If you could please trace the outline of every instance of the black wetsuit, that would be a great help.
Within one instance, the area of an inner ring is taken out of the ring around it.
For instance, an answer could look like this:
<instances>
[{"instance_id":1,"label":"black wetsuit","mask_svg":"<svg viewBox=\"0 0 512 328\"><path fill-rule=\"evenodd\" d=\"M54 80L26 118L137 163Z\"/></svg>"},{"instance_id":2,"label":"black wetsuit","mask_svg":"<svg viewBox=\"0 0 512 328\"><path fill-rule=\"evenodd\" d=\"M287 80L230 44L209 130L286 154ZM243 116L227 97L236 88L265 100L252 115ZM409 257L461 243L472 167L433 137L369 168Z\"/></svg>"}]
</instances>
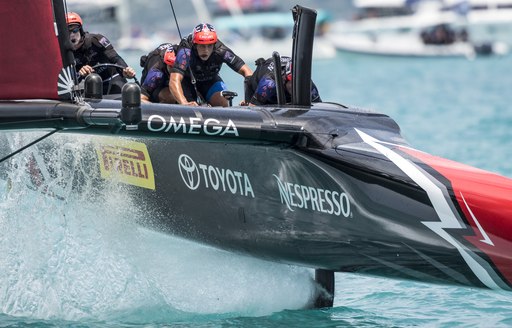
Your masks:
<instances>
[{"instance_id":1,"label":"black wetsuit","mask_svg":"<svg viewBox=\"0 0 512 328\"><path fill-rule=\"evenodd\" d=\"M276 84L273 59L271 58L264 60L261 58L256 61L257 67L252 76L247 79L246 85L245 96L246 100L255 105L278 104L277 97ZM311 85L311 102L322 102L316 85L312 82ZM282 57L281 60L282 71L287 63L286 62L290 60L289 57ZM285 92L286 103L291 102L291 95L287 92L286 88L283 88Z\"/></svg>"},{"instance_id":2,"label":"black wetsuit","mask_svg":"<svg viewBox=\"0 0 512 328\"><path fill-rule=\"evenodd\" d=\"M164 43L159 46L148 54L141 57L140 62L141 67L143 67L142 76L141 93L147 97L148 97L151 102L158 102L160 101L158 96L161 90L168 87L169 83L170 74L167 68L167 65L164 61L164 56L167 51L172 51L176 52L178 46L170 43Z\"/></svg>"},{"instance_id":3,"label":"black wetsuit","mask_svg":"<svg viewBox=\"0 0 512 328\"><path fill-rule=\"evenodd\" d=\"M83 45L78 49L74 51L77 72L85 65L93 66L97 64L106 63L111 63L120 65L124 67L128 66L115 50L109 40L104 36L100 34L93 34L85 31ZM100 67L95 69L95 72L99 74L103 80L103 94L121 93L121 88L127 81L123 76L119 69L112 67Z\"/></svg>"},{"instance_id":4,"label":"black wetsuit","mask_svg":"<svg viewBox=\"0 0 512 328\"><path fill-rule=\"evenodd\" d=\"M212 94L217 91L222 91L218 85L214 88L211 88L218 82L220 82L224 91L225 87L219 73L221 66L225 63L233 70L237 72L241 69L245 62L219 40L215 43L213 52L209 58L205 61L201 60L192 42L192 34L181 41L177 55L175 64L171 72L180 74L190 79L189 66L196 81L197 90L207 102ZM182 83L184 95L188 101L196 101L197 97L196 91L191 83Z\"/></svg>"}]
</instances>

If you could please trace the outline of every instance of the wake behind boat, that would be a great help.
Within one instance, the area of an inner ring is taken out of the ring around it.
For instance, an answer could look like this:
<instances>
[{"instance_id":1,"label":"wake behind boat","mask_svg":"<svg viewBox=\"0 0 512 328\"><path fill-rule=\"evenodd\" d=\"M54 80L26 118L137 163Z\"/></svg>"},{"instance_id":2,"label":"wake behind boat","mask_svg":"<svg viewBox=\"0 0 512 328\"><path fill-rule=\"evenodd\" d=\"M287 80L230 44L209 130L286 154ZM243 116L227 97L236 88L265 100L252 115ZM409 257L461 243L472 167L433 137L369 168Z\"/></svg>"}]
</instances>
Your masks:
<instances>
[{"instance_id":1,"label":"wake behind boat","mask_svg":"<svg viewBox=\"0 0 512 328\"><path fill-rule=\"evenodd\" d=\"M64 7L61 1L35 1L28 10L23 4L1 0L0 21L17 31L23 23L16 19L19 12L32 16L31 25L42 32L22 38L7 35L5 47L14 53L1 52L0 124L3 130L20 131L22 143L1 137L0 151L3 155L1 178L9 181L20 170L29 170L32 180L24 182L37 190L64 200L71 195L80 194L83 185L94 185L98 198L113 185L121 185L130 211L144 214L141 225L227 250L270 260L315 268L317 282L330 294L318 293L315 306L332 306L335 272L358 272L387 277L510 290L512 285L512 179L430 155L414 149L402 138L398 124L386 115L332 103L310 103L311 66L316 11L299 6L294 7L293 84L292 103L267 106L215 108L159 104L141 104L138 86L127 84L121 100L82 98L83 94L74 85L73 59L69 49ZM27 53L38 57L37 65L15 64L11 59ZM79 154L69 150L78 142L84 145ZM27 89L26 77L29 72L34 79ZM41 48L39 37L47 40ZM55 34L54 17L59 37Z\"/></svg>"}]
</instances>

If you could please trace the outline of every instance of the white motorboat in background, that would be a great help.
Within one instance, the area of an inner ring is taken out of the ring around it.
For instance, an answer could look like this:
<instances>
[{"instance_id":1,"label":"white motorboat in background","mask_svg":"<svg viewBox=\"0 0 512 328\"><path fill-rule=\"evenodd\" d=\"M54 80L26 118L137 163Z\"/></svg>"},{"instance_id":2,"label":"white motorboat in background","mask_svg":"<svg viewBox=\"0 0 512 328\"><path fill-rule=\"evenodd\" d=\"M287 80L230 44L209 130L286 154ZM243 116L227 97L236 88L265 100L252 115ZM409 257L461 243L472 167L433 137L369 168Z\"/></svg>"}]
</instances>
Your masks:
<instances>
[{"instance_id":1,"label":"white motorboat in background","mask_svg":"<svg viewBox=\"0 0 512 328\"><path fill-rule=\"evenodd\" d=\"M491 6L473 5L469 1L415 0L354 0L354 5L357 10L356 16L351 20L340 21L332 24L328 37L338 50L361 53L385 55L410 56L419 56L460 57L473 58L478 55L502 55L507 53L509 44L505 38L485 32L494 30L491 26L500 26L505 32L507 28L512 28L512 14L509 22L506 18L492 20L490 14ZM429 34L433 34L442 27L451 30L452 35L458 35L448 40L428 40L425 36ZM494 6L493 12L500 10L512 10L512 4L509 9ZM474 0L475 2L485 0Z\"/></svg>"},{"instance_id":2,"label":"white motorboat in background","mask_svg":"<svg viewBox=\"0 0 512 328\"><path fill-rule=\"evenodd\" d=\"M476 41L499 41L512 43L512 0L353 0L353 4L356 14L351 20L343 20L332 24L333 30L353 33L360 32L370 33L393 32L407 32L413 30L441 24L449 24L455 27L465 27Z\"/></svg>"},{"instance_id":3,"label":"white motorboat in background","mask_svg":"<svg viewBox=\"0 0 512 328\"><path fill-rule=\"evenodd\" d=\"M412 33L411 32L402 34L390 33L382 34L374 37L363 34L352 34L332 41L339 51L376 55L418 57L464 57L468 59L473 59L478 56L497 55L504 55L509 52L506 44L499 42L486 43L478 44L462 40L456 40L450 43L430 43L426 42L420 33Z\"/></svg>"},{"instance_id":4,"label":"white motorboat in background","mask_svg":"<svg viewBox=\"0 0 512 328\"><path fill-rule=\"evenodd\" d=\"M458 21L452 25L466 28L471 37L473 42L481 42L498 41L507 43L509 46L512 45L512 0L445 0L445 5L444 10L448 10L455 11L458 15Z\"/></svg>"},{"instance_id":5,"label":"white motorboat in background","mask_svg":"<svg viewBox=\"0 0 512 328\"><path fill-rule=\"evenodd\" d=\"M440 0L421 0L417 1L403 0L353 0L353 4L355 9L355 15L351 19L332 22L330 31L337 34L341 33L345 34L350 33L405 33L416 30L445 23L452 23L457 19L458 15L452 11L443 11L443 2Z\"/></svg>"}]
</instances>

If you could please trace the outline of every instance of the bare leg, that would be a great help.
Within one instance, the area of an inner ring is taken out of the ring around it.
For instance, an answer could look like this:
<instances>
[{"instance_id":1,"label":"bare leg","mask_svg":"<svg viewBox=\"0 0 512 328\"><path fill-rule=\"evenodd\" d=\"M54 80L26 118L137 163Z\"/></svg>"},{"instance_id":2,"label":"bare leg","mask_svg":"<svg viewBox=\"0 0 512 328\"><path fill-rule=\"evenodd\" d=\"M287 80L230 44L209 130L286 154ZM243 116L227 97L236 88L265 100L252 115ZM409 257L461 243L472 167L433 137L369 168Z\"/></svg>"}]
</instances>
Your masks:
<instances>
[{"instance_id":1,"label":"bare leg","mask_svg":"<svg viewBox=\"0 0 512 328\"><path fill-rule=\"evenodd\" d=\"M158 96L160 104L161 103L165 103L176 104L177 102L176 100L170 91L169 88L164 88L159 92Z\"/></svg>"},{"instance_id":2,"label":"bare leg","mask_svg":"<svg viewBox=\"0 0 512 328\"><path fill-rule=\"evenodd\" d=\"M215 92L210 99L209 103L210 103L211 106L218 106L227 107L229 104L227 99L222 96L220 90L219 92Z\"/></svg>"}]
</instances>

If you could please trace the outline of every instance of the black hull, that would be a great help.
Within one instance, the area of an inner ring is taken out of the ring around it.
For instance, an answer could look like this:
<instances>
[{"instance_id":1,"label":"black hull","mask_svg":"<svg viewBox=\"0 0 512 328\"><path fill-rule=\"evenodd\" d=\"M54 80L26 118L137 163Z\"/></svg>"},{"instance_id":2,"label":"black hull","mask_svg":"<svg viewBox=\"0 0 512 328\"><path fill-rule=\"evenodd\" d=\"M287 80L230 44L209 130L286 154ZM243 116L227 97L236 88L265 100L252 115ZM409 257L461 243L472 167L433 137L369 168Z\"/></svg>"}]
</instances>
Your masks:
<instances>
[{"instance_id":1,"label":"black hull","mask_svg":"<svg viewBox=\"0 0 512 328\"><path fill-rule=\"evenodd\" d=\"M144 226L224 249L270 260L335 271L359 272L388 277L404 278L432 282L509 289L508 274L497 262L507 261L510 242L506 241L500 248L500 254L488 252L470 239L478 237L476 229L461 207L451 181L409 148L401 136L395 122L385 115L326 104L309 109L300 108L217 109L154 105L143 107L144 116L137 131L122 130L118 133L131 138L95 137L86 149L84 168L70 167L67 175L73 176L73 171L89 172L73 179L73 191L81 191L81 184L96 185L98 190L107 189L109 184L123 184L134 212L142 213ZM109 134L110 127L98 125L83 129L64 130L72 135L59 134L60 141L52 142L53 136L37 147L41 158L50 153L58 153L63 139L72 142L81 134ZM436 186L460 227L444 230L445 219L441 215L433 190L422 182L423 176ZM62 162L54 169L54 161L36 161L36 166L45 166L44 170L31 168L32 174L62 170ZM101 112L120 103L115 101L104 101L91 104ZM473 172L446 161L471 181ZM511 183L507 178L499 177L509 193ZM400 160L419 172L412 175ZM496 231L495 240L504 237ZM479 199L474 196L473 208ZM396 154L397 159L385 152Z\"/></svg>"}]
</instances>

